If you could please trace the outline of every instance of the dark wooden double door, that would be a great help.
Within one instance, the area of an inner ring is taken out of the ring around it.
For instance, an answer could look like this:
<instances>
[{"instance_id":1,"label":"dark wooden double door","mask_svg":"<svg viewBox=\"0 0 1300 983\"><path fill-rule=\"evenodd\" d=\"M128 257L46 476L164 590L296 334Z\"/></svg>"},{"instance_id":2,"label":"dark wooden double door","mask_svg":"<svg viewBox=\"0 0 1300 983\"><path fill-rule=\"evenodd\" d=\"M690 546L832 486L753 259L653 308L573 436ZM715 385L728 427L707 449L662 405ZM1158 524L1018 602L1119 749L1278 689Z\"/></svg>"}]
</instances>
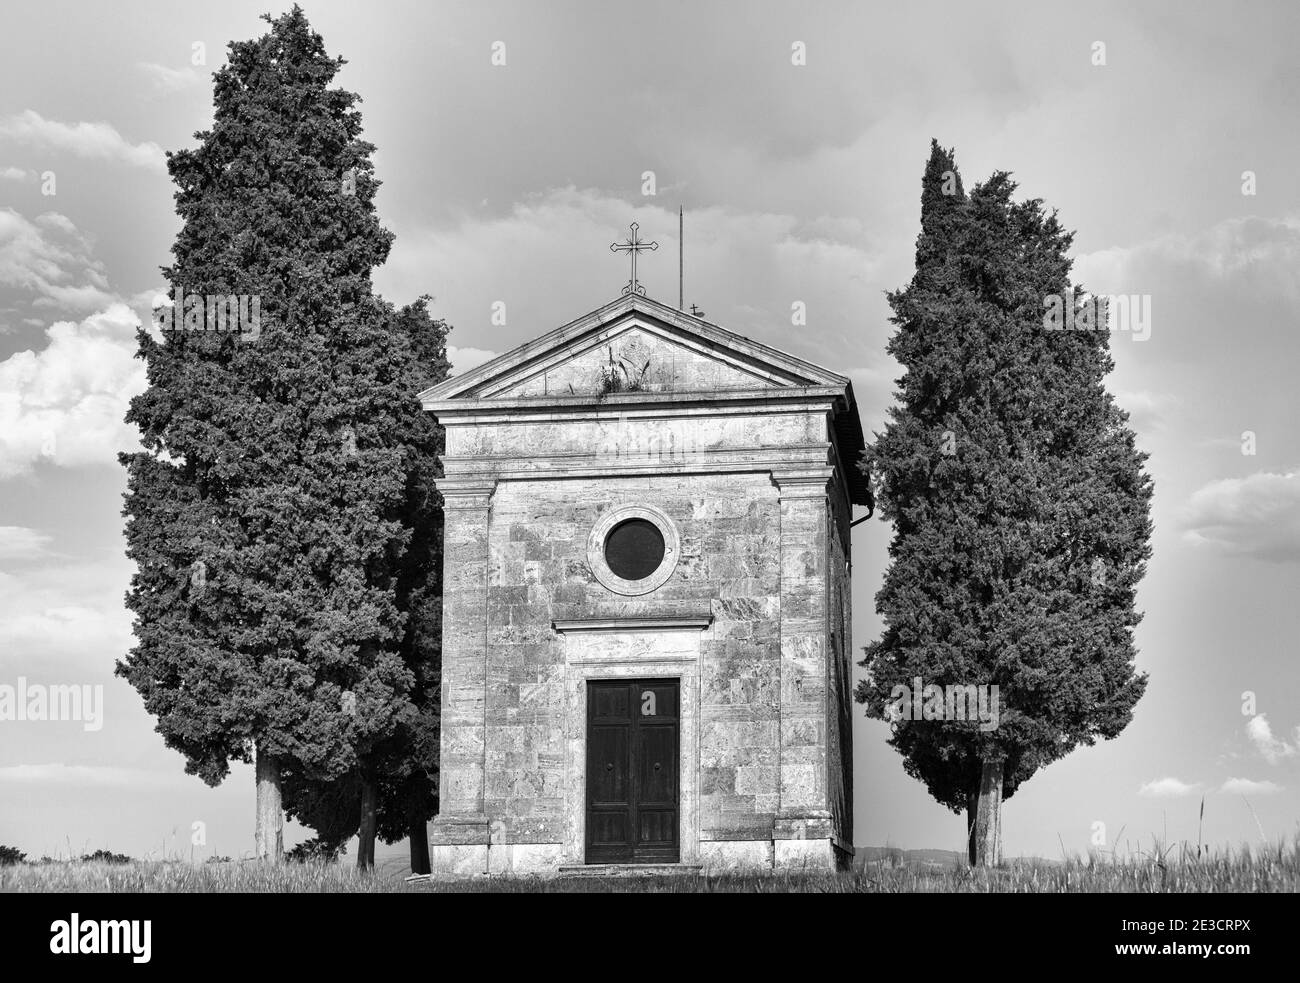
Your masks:
<instances>
[{"instance_id":1,"label":"dark wooden double door","mask_svg":"<svg viewBox=\"0 0 1300 983\"><path fill-rule=\"evenodd\" d=\"M679 756L680 722L679 681L675 679L589 681L587 698L586 827L585 859L587 863L676 863L679 859Z\"/></svg>"}]
</instances>

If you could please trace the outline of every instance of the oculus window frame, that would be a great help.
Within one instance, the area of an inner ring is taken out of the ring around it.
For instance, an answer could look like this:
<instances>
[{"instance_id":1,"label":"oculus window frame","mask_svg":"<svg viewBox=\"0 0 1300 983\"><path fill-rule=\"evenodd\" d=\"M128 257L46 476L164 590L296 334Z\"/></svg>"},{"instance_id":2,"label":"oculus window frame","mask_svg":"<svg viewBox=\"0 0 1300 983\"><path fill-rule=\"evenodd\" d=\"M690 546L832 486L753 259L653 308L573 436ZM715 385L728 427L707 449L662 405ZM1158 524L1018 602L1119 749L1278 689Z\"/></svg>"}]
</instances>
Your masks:
<instances>
[{"instance_id":1,"label":"oculus window frame","mask_svg":"<svg viewBox=\"0 0 1300 983\"><path fill-rule=\"evenodd\" d=\"M639 596L656 590L670 578L676 567L680 551L680 537L675 524L665 512L653 506L640 504L613 508L594 525L588 539L587 557L589 566L598 582L612 592L627 596ZM627 579L616 574L606 561L606 546L610 533L623 523L636 519L643 520L655 526L663 540L664 553L658 565L648 576L638 579Z\"/></svg>"}]
</instances>

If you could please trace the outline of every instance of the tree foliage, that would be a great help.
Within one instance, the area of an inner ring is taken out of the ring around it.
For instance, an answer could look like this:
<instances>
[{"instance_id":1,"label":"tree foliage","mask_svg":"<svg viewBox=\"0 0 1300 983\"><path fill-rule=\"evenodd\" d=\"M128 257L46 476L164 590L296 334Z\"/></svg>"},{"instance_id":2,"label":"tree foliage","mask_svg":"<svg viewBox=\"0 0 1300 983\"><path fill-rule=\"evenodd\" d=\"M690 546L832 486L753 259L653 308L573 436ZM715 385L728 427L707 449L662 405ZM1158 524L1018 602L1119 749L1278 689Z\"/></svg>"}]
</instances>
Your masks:
<instances>
[{"instance_id":1,"label":"tree foliage","mask_svg":"<svg viewBox=\"0 0 1300 983\"><path fill-rule=\"evenodd\" d=\"M298 769L286 772L286 802L290 813L317 831L323 845L339 846L360 830L361 777L370 773L378 783L378 836L389 844L408 836L424 837L423 822L436 812L439 735L439 693L441 646L441 508L433 482L440 476L443 432L426 413L417 419L407 445L413 450L408 475L406 514L413 534L402 560L395 586L401 608L407 614L400 649L413 681L407 697L416 712L406 716L384 739L368 749L356 772L322 781ZM447 323L431 319L426 296L396 312L393 328L411 341L413 355L407 387L414 394L446 378L450 368L446 355Z\"/></svg>"},{"instance_id":2,"label":"tree foliage","mask_svg":"<svg viewBox=\"0 0 1300 983\"><path fill-rule=\"evenodd\" d=\"M1002 796L1009 797L1035 772L1078 747L1122 732L1147 682L1134 668L1135 591L1149 556L1151 482L1124 413L1104 387L1112 364L1107 330L1059 331L1044 327L1045 298L1055 295L1078 307L1082 294L1069 281L1071 236L1038 200L1013 202L1014 182L1001 171L966 193L951 153L934 143L922 183L922 225L911 284L889 295L896 330L887 349L904 369L886 427L868 449L861 466L873 477L882 518L894 525L889 568L875 602L885 624L882 636L864 650L867 675L855 694L873 718L897 718L891 707L899 686L998 685L999 717L997 729L981 731L978 721L893 719L890 742L903 756L908 773L924 782L935 799L954 810L970 809L985 761L1004 761Z\"/></svg>"},{"instance_id":3,"label":"tree foliage","mask_svg":"<svg viewBox=\"0 0 1300 983\"><path fill-rule=\"evenodd\" d=\"M422 609L436 596L438 506L430 481L441 437L416 400L418 378L445 372L445 362L418 363L442 351L444 328L430 322L423 300L399 313L373 293L370 274L387 256L392 238L375 216L376 181L355 94L330 85L340 67L296 5L257 40L231 43L227 64L215 73L212 129L195 134L199 146L167 155L181 226L165 276L175 293L258 298L260 319L256 332L196 330L197 318L169 330L140 330L138 355L147 363L148 389L132 401L127 419L140 427L145 450L121 458L129 473L126 506L128 555L138 564L126 602L135 615L136 645L117 670L139 690L167 745L185 754L187 770L214 785L255 750L278 760L288 789L354 779L375 782L401 735L425 728L429 686L437 687Z\"/></svg>"}]
</instances>

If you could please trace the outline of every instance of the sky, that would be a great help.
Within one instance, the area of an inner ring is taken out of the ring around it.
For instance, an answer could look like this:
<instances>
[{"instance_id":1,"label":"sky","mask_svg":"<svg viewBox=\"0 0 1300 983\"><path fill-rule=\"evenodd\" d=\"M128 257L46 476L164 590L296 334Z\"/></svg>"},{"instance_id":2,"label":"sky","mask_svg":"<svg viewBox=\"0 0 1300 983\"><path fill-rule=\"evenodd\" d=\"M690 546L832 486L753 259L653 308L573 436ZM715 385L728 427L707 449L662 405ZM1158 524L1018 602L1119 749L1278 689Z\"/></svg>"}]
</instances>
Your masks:
<instances>
[{"instance_id":1,"label":"sky","mask_svg":"<svg viewBox=\"0 0 1300 983\"><path fill-rule=\"evenodd\" d=\"M1138 665L1151 679L1125 733L1043 769L1003 807L1007 856L1150 850L1154 839L1256 846L1300 833L1300 396L1300 184L1297 180L1300 7L1290 3L908 3L351 3L308 0L302 6L330 52L348 60L336 83L358 93L381 187L376 209L397 240L374 284L396 304L427 293L451 325L452 364L460 372L608 302L626 282L626 260L608 250L633 221L661 247L637 267L651 298L677 303L677 208L685 207L685 299L717 324L851 376L867 434L882 428L900 369L886 355L889 292L911 278L921 179L931 137L954 149L966 187L1004 169L1074 230L1074 280L1095 293L1135 295L1150 305L1149 333L1115 331L1109 388L1130 414L1155 483L1153 557L1139 591ZM114 665L132 646L117 452L137 445L122 417L145 377L134 355L134 325L147 316L178 225L164 159L211 122L211 78L231 42L264 34L266 2L205 5L133 1L107 5L55 1L8 10L0 75L0 684L103 686L98 721L0 720L0 843L50 857L106 848L139 856L240 856L253 850L253 778L242 765L216 790L187 775ZM887 727L854 710L856 844L962 849L965 821L935 804L886 743ZM880 634L872 599L883 578L890 529L875 519L854 528L854 645ZM793 304L806 306L807 327L791 327Z\"/></svg>"}]
</instances>

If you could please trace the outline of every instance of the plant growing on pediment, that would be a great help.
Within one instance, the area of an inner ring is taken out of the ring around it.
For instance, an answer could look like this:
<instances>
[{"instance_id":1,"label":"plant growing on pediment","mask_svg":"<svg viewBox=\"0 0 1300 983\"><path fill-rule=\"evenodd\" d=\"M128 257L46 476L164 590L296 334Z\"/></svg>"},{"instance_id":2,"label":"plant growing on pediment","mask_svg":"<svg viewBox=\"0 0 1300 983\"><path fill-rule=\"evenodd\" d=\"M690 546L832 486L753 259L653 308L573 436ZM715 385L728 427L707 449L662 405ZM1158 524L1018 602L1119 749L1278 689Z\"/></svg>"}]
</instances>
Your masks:
<instances>
[{"instance_id":1,"label":"plant growing on pediment","mask_svg":"<svg viewBox=\"0 0 1300 983\"><path fill-rule=\"evenodd\" d=\"M599 367L598 391L601 396L621 392L635 392L647 390L646 376L651 361L648 357L638 370L634 363L623 357L615 358L611 347L608 351L608 364Z\"/></svg>"}]
</instances>

